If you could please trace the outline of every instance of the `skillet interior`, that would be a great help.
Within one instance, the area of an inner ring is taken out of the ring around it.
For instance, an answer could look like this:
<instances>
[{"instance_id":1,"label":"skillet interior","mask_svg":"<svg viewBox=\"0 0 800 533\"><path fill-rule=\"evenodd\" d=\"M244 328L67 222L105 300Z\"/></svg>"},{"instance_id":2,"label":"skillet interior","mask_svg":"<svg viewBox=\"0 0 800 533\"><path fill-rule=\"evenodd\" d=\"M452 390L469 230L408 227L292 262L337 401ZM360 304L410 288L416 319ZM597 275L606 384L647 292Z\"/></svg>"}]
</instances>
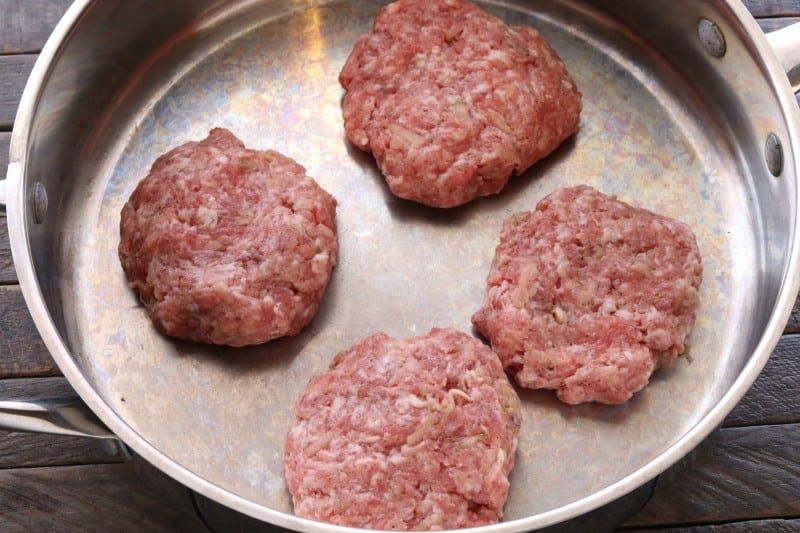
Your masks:
<instances>
[{"instance_id":1,"label":"skillet interior","mask_svg":"<svg viewBox=\"0 0 800 533\"><path fill-rule=\"evenodd\" d=\"M470 331L469 317L478 307L501 222L559 186L583 183L688 223L697 233L705 269L698 320L690 339L690 355L655 375L651 385L624 406L560 406L551 393L523 391L524 419L506 521L542 514L596 494L661 460L672 446L702 423L740 376L772 322L791 251L796 198L793 156L785 149L784 173L775 179L765 167L762 145L772 131L788 145L789 133L775 95L742 32L735 30L735 12L704 13L710 9L689 1L649 7L637 2L492 2L488 9L513 24L531 24L542 32L562 56L585 97L580 132L546 160L513 181L503 193L453 210L431 210L392 198L370 157L347 145L342 132L337 74L357 36L370 28L377 2L200 2L187 0L165 7L155 1L133 8L116 1L89 3L63 45L43 87L29 135L25 187L42 182L51 205L44 223L27 222L37 279L66 350L50 346L66 375L106 422L144 456L172 472L188 470L195 488L213 496L228 492L256 505L239 509L279 523L284 519L265 508L292 513L281 470L283 439L292 422L293 402L311 375L326 368L335 353L375 330L406 337L447 325ZM226 350L166 339L156 334L125 282L116 254L120 207L157 156L180 143L201 138L214 126L227 126L251 148L274 148L298 160L339 202L340 261L318 316L301 336L251 348ZM721 60L704 52L696 36L697 21L710 16L726 32L727 52Z\"/></svg>"}]
</instances>

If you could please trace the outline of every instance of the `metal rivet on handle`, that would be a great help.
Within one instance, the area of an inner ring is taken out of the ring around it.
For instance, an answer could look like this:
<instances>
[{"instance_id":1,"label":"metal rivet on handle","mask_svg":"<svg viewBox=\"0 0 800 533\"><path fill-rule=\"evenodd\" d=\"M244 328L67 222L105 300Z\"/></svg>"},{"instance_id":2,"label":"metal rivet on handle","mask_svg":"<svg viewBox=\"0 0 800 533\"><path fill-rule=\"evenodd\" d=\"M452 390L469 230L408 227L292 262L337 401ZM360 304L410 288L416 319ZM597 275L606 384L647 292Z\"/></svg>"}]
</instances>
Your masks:
<instances>
[{"instance_id":1,"label":"metal rivet on handle","mask_svg":"<svg viewBox=\"0 0 800 533\"><path fill-rule=\"evenodd\" d=\"M708 53L715 57L720 58L724 56L727 50L726 40L722 31L715 23L702 17L698 23L697 29L699 38L703 46Z\"/></svg>"},{"instance_id":2,"label":"metal rivet on handle","mask_svg":"<svg viewBox=\"0 0 800 533\"><path fill-rule=\"evenodd\" d=\"M767 138L765 145L765 160L769 170L773 176L777 177L781 174L783 166L783 151L781 141L775 133L770 133Z\"/></svg>"},{"instance_id":3,"label":"metal rivet on handle","mask_svg":"<svg viewBox=\"0 0 800 533\"><path fill-rule=\"evenodd\" d=\"M33 183L32 194L32 199L31 197L34 219L37 224L42 223L45 219L48 207L48 200L47 193L44 186L39 182Z\"/></svg>"}]
</instances>

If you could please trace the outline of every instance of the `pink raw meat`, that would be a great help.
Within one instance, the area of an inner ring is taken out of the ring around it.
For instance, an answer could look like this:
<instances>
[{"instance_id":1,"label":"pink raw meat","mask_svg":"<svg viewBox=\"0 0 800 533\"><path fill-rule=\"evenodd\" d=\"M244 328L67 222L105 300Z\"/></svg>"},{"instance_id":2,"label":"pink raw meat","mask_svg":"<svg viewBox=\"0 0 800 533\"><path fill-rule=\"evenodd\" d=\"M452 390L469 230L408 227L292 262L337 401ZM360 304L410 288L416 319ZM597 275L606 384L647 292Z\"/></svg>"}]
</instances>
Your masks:
<instances>
[{"instance_id":1,"label":"pink raw meat","mask_svg":"<svg viewBox=\"0 0 800 533\"><path fill-rule=\"evenodd\" d=\"M449 529L495 523L502 515L509 488L508 475L514 465L521 414L520 402L496 355L476 338L456 330L435 328L427 335L399 340L380 333L369 337L336 356L329 370L312 378L296 405L297 420L287 437L284 461L286 479L297 515L347 526L380 529L411 530Z\"/></svg>"},{"instance_id":2,"label":"pink raw meat","mask_svg":"<svg viewBox=\"0 0 800 533\"><path fill-rule=\"evenodd\" d=\"M487 338L509 372L522 387L555 389L560 400L572 404L591 401L610 404L622 403L646 385L655 369L667 366L686 349L686 339L695 321L702 273L701 259L694 235L684 223L626 204L586 186L558 190L542 200L533 212L518 214L504 224L488 278L488 289L482 307L472 318L475 328Z\"/></svg>"},{"instance_id":3,"label":"pink raw meat","mask_svg":"<svg viewBox=\"0 0 800 533\"><path fill-rule=\"evenodd\" d=\"M393 194L435 207L452 207L501 190L513 174L519 174L547 155L577 130L581 108L581 95L558 55L535 29L525 26L512 28L471 3L458 0L400 0L383 8L375 21L373 31L359 39L340 74L340 83L347 91L342 107L347 138L361 149L372 152Z\"/></svg>"},{"instance_id":4,"label":"pink raw meat","mask_svg":"<svg viewBox=\"0 0 800 533\"><path fill-rule=\"evenodd\" d=\"M335 222L336 202L295 161L276 152L249 150L228 130L217 128L203 141L184 144L159 157L137 187L121 212L119 255L126 276L144 304L155 326L167 335L216 344L238 346L262 343L281 336L297 334L315 315L337 259L338 247Z\"/></svg>"}]
</instances>

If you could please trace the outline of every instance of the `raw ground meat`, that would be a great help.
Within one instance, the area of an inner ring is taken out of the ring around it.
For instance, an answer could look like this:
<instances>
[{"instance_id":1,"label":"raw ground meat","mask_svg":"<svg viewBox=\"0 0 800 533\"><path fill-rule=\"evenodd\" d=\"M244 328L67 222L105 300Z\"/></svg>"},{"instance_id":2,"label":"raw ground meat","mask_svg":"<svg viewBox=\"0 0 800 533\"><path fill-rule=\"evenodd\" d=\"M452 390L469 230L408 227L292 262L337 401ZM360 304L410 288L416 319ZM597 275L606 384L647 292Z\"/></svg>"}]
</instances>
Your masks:
<instances>
[{"instance_id":1,"label":"raw ground meat","mask_svg":"<svg viewBox=\"0 0 800 533\"><path fill-rule=\"evenodd\" d=\"M471 3L455 0L400 0L383 8L375 20L373 32L360 37L340 74L340 83L347 91L343 101L343 113L347 138L361 149L372 152L394 195L437 207L453 207L478 197L500 192L512 175L521 173L549 153L577 130L582 98L559 56L535 29L525 26L511 28Z\"/></svg>"},{"instance_id":2,"label":"raw ground meat","mask_svg":"<svg viewBox=\"0 0 800 533\"><path fill-rule=\"evenodd\" d=\"M471 318L477 330L487 338L509 371L523 387L555 389L560 400L572 404L592 401L610 404L622 403L646 386L653 371L669 364L686 349L686 339L695 320L702 273L701 259L694 235L684 223L626 204L586 186L557 190L541 201L534 211L517 215L505 222L488 278L488 289L482 308Z\"/></svg>"},{"instance_id":3,"label":"raw ground meat","mask_svg":"<svg viewBox=\"0 0 800 533\"><path fill-rule=\"evenodd\" d=\"M203 141L184 144L159 157L121 211L119 257L128 280L139 295L156 327L167 335L216 344L238 346L262 343L281 336L297 334L314 317L336 261L338 249L335 221L336 202L295 161L276 152L249 150L228 130L216 128Z\"/></svg>"},{"instance_id":4,"label":"raw ground meat","mask_svg":"<svg viewBox=\"0 0 800 533\"><path fill-rule=\"evenodd\" d=\"M409 339L395 339L383 334L372 335L336 356L329 370L312 378L296 405L297 422L287 436L284 461L286 479L297 515L346 526L378 529L419 530L460 528L494 523L501 518L509 487L508 475L514 464L521 417L521 404L496 355L476 338L456 330L434 328L429 334Z\"/></svg>"}]
</instances>

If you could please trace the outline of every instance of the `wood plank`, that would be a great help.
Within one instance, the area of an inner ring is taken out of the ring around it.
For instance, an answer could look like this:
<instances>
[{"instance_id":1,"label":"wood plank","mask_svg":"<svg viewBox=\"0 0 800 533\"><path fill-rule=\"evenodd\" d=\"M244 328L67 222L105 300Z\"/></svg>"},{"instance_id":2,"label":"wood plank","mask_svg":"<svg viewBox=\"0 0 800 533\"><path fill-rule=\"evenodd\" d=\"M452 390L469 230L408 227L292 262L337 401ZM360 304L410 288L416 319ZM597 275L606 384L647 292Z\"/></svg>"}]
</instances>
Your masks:
<instances>
[{"instance_id":1,"label":"wood plank","mask_svg":"<svg viewBox=\"0 0 800 533\"><path fill-rule=\"evenodd\" d=\"M0 208L0 285L5 285L13 283L17 283L17 278L12 259L7 227L6 215L2 208Z\"/></svg>"},{"instance_id":2,"label":"wood plank","mask_svg":"<svg viewBox=\"0 0 800 533\"><path fill-rule=\"evenodd\" d=\"M8 165L9 155L10 142L11 132L0 132L0 179L4 178L6 174L6 170Z\"/></svg>"},{"instance_id":3,"label":"wood plank","mask_svg":"<svg viewBox=\"0 0 800 533\"><path fill-rule=\"evenodd\" d=\"M58 398L73 397L77 395L65 377L44 377L40 378L0 379L0 399L9 400L20 400L46 398Z\"/></svg>"},{"instance_id":4,"label":"wood plank","mask_svg":"<svg viewBox=\"0 0 800 533\"><path fill-rule=\"evenodd\" d=\"M764 33L768 33L777 30L794 23L800 22L800 17L783 17L779 18L767 18L757 19L758 24Z\"/></svg>"},{"instance_id":5,"label":"wood plank","mask_svg":"<svg viewBox=\"0 0 800 533\"><path fill-rule=\"evenodd\" d=\"M797 533L800 529L800 519L788 519L786 520L761 520L745 521L715 525L696 526L673 528L646 529L632 528L621 528L617 531L628 533L742 533L764 532L777 533Z\"/></svg>"},{"instance_id":6,"label":"wood plank","mask_svg":"<svg viewBox=\"0 0 800 533\"><path fill-rule=\"evenodd\" d=\"M119 442L108 439L95 439L91 438L4 431L0 431L0 469L28 467L59 466L90 464L114 463L126 460L128 455Z\"/></svg>"},{"instance_id":7,"label":"wood plank","mask_svg":"<svg viewBox=\"0 0 800 533\"><path fill-rule=\"evenodd\" d=\"M686 458L659 478L654 495L641 512L627 522L626 527L670 527L740 521L781 519L800 516L800 445L800 424L777 425L752 428L724 428L714 433Z\"/></svg>"},{"instance_id":8,"label":"wood plank","mask_svg":"<svg viewBox=\"0 0 800 533\"><path fill-rule=\"evenodd\" d=\"M72 0L0 0L0 45L0 54L13 54L37 52L41 50L47 38L70 4Z\"/></svg>"},{"instance_id":9,"label":"wood plank","mask_svg":"<svg viewBox=\"0 0 800 533\"><path fill-rule=\"evenodd\" d=\"M146 531L199 532L208 531L196 515L183 507L172 507L163 494L140 478L133 463L0 470L0 520L4 532L55 531L104 532L109 531Z\"/></svg>"},{"instance_id":10,"label":"wood plank","mask_svg":"<svg viewBox=\"0 0 800 533\"><path fill-rule=\"evenodd\" d=\"M800 423L800 357L796 357L800 352L800 335L783 335L764 369L748 392L723 422L725 427L796 423Z\"/></svg>"},{"instance_id":11,"label":"wood plank","mask_svg":"<svg viewBox=\"0 0 800 533\"><path fill-rule=\"evenodd\" d=\"M16 114L20 99L26 83L37 57L36 55L20 55L4 56L0 55L0 130L10 131Z\"/></svg>"},{"instance_id":12,"label":"wood plank","mask_svg":"<svg viewBox=\"0 0 800 533\"><path fill-rule=\"evenodd\" d=\"M771 17L794 16L800 15L800 1L796 0L743 0L743 3L754 17Z\"/></svg>"},{"instance_id":13,"label":"wood plank","mask_svg":"<svg viewBox=\"0 0 800 533\"><path fill-rule=\"evenodd\" d=\"M0 286L0 378L11 377L40 376L54 376L60 373L42 340L35 326L26 306L19 286Z\"/></svg>"},{"instance_id":14,"label":"wood plank","mask_svg":"<svg viewBox=\"0 0 800 533\"><path fill-rule=\"evenodd\" d=\"M787 333L800 333L800 297L796 300L789 319L784 330L786 334Z\"/></svg>"}]
</instances>

